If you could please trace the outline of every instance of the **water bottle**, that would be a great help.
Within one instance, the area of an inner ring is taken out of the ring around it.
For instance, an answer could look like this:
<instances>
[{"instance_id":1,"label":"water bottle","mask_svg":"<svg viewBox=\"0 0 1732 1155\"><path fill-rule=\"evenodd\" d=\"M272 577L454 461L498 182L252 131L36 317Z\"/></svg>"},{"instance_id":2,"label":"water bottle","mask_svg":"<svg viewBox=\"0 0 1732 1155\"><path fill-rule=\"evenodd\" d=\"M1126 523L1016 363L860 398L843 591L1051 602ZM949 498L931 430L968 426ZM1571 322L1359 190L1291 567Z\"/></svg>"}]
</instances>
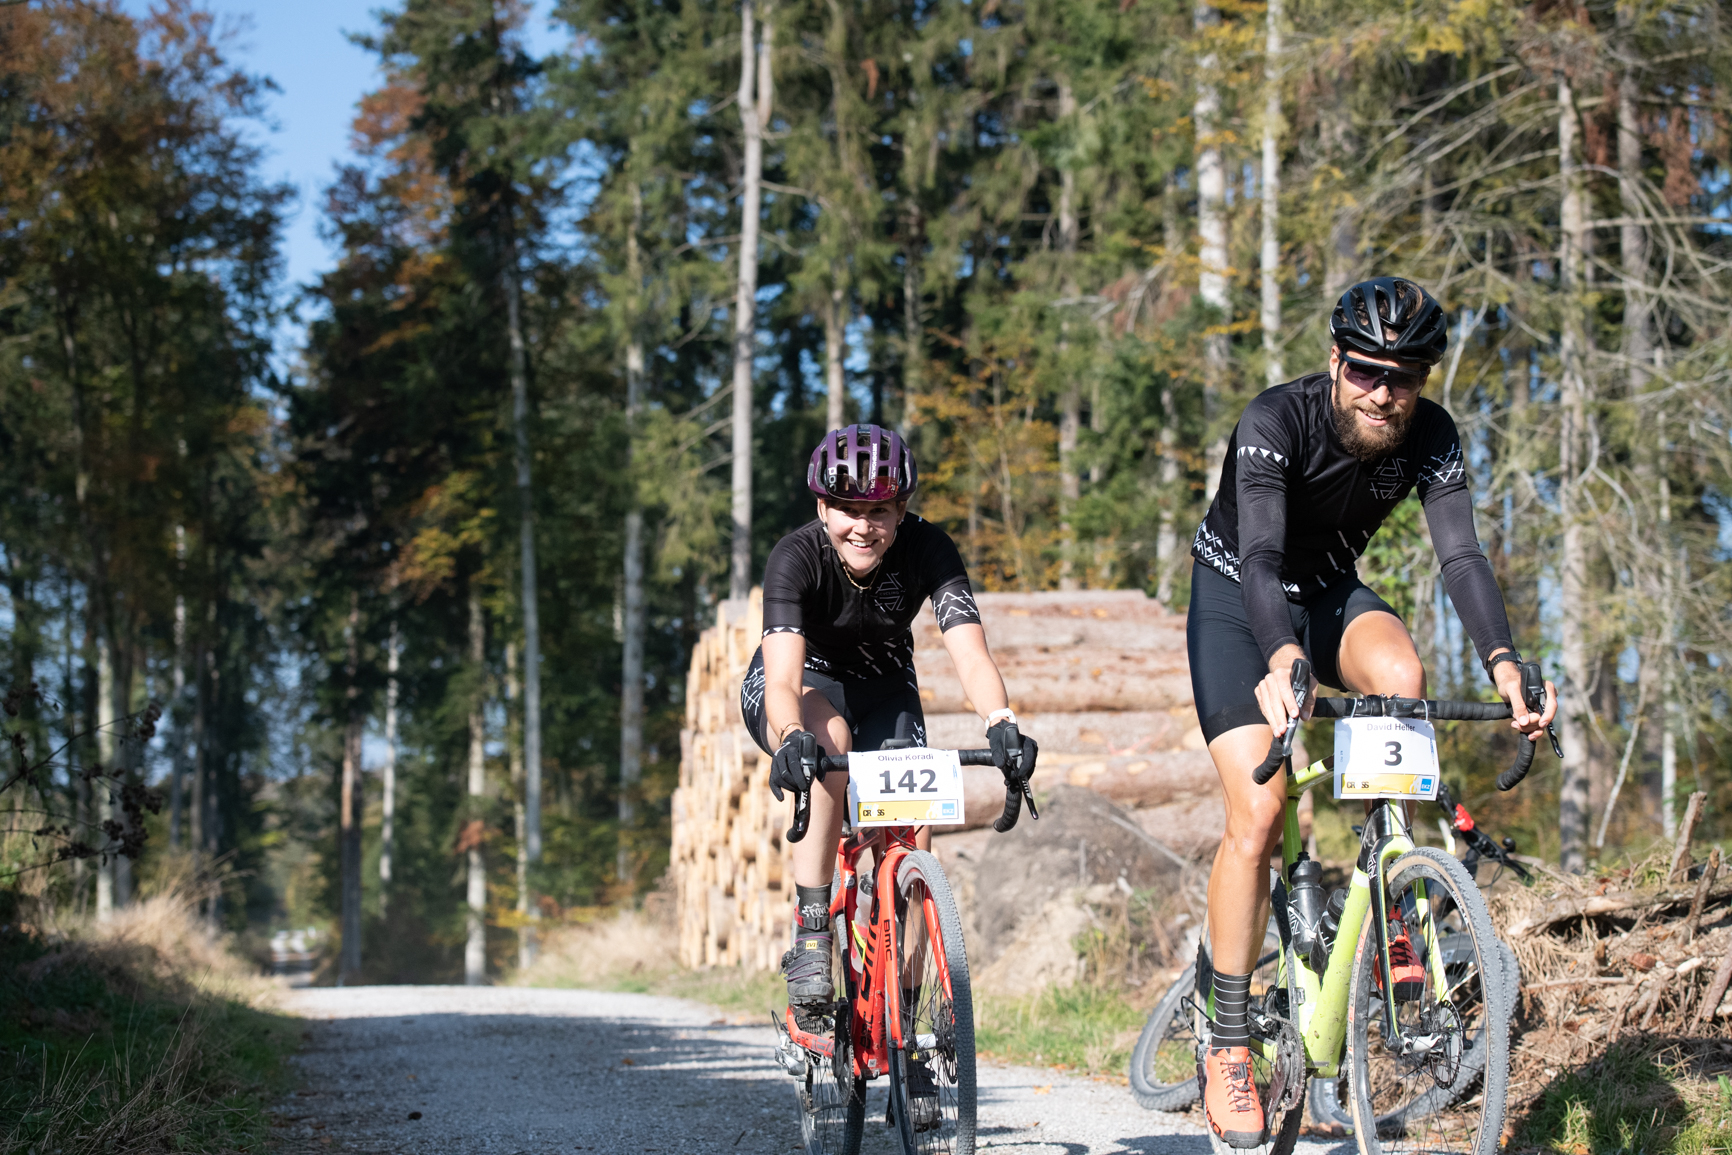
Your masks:
<instances>
[{"instance_id":1,"label":"water bottle","mask_svg":"<svg viewBox=\"0 0 1732 1155\"><path fill-rule=\"evenodd\" d=\"M1319 940L1326 899L1321 886L1321 865L1302 852L1290 870L1288 904L1293 948L1302 957L1308 957Z\"/></svg>"},{"instance_id":2,"label":"water bottle","mask_svg":"<svg viewBox=\"0 0 1732 1155\"><path fill-rule=\"evenodd\" d=\"M1321 920L1319 935L1310 952L1310 964L1313 970L1321 975L1326 969L1329 952L1332 948L1340 929L1340 923L1348 893L1347 888L1337 888L1331 892Z\"/></svg>"}]
</instances>

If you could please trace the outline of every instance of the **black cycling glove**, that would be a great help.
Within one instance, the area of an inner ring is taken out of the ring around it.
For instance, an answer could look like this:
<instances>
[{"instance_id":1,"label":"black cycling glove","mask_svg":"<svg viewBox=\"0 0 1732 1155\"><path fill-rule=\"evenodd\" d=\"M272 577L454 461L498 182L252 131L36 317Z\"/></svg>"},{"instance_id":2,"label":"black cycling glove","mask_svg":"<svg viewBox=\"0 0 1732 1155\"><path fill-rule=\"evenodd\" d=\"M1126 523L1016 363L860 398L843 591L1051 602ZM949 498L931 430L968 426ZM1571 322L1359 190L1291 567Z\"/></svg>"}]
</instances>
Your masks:
<instances>
[{"instance_id":1,"label":"black cycling glove","mask_svg":"<svg viewBox=\"0 0 1732 1155\"><path fill-rule=\"evenodd\" d=\"M770 787L776 800L783 801L784 789L799 793L809 790L815 773L818 751L816 735L803 730L793 730L788 732L783 742L772 757L770 777Z\"/></svg>"},{"instance_id":2,"label":"black cycling glove","mask_svg":"<svg viewBox=\"0 0 1732 1155\"><path fill-rule=\"evenodd\" d=\"M1007 718L995 723L988 728L986 734L992 752L993 764L1001 770L1007 780L1025 781L1033 774L1038 748L1033 739L1020 735L1016 721Z\"/></svg>"}]
</instances>

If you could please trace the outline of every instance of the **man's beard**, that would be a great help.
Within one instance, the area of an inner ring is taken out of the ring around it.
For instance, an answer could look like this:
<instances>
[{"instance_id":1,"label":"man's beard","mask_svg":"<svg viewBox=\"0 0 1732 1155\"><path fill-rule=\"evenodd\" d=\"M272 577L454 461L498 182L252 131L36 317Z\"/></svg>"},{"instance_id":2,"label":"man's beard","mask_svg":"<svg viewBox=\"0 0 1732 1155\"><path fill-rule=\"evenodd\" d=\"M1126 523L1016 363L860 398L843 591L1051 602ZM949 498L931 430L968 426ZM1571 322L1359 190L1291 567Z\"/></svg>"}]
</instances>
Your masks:
<instances>
[{"instance_id":1,"label":"man's beard","mask_svg":"<svg viewBox=\"0 0 1732 1155\"><path fill-rule=\"evenodd\" d=\"M1405 440L1411 423L1412 412L1377 410L1378 415L1384 417L1387 423L1381 428L1366 427L1356 419L1354 408L1341 404L1337 388L1332 389L1332 403L1334 423L1338 437L1347 451L1361 462L1369 463L1386 456L1400 447Z\"/></svg>"}]
</instances>

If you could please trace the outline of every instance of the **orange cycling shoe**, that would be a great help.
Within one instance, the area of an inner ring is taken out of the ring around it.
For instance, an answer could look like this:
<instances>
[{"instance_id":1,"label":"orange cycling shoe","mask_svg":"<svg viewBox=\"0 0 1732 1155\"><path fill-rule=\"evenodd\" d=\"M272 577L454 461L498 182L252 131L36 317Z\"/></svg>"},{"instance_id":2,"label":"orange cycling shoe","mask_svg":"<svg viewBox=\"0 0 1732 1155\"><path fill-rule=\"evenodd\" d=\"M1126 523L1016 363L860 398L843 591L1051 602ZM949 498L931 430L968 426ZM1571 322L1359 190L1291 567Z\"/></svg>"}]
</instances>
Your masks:
<instances>
[{"instance_id":1,"label":"orange cycling shoe","mask_svg":"<svg viewBox=\"0 0 1732 1155\"><path fill-rule=\"evenodd\" d=\"M1400 930L1392 933L1389 939L1390 970L1396 1000L1403 1002L1417 1001L1423 996L1425 971L1403 925ZM1382 977L1380 967L1377 972L1378 985L1381 989ZM1399 925L1392 923L1392 928Z\"/></svg>"},{"instance_id":2,"label":"orange cycling shoe","mask_svg":"<svg viewBox=\"0 0 1732 1155\"><path fill-rule=\"evenodd\" d=\"M1253 1081L1250 1050L1245 1045L1220 1049L1209 1048L1204 1063L1204 1099L1206 1118L1216 1136L1232 1148L1255 1148L1264 1142L1266 1126L1264 1113Z\"/></svg>"}]
</instances>

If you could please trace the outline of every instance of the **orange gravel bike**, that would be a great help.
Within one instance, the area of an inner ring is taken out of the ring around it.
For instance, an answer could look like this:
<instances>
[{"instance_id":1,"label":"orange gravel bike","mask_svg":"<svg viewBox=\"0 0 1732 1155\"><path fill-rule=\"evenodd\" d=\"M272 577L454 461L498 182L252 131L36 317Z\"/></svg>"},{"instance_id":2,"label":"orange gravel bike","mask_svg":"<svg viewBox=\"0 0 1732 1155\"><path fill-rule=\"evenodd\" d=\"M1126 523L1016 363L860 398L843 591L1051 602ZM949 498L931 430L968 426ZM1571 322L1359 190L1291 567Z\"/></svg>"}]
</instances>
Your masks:
<instances>
[{"instance_id":1,"label":"orange gravel bike","mask_svg":"<svg viewBox=\"0 0 1732 1155\"><path fill-rule=\"evenodd\" d=\"M852 812L842 832L832 884L831 912L841 996L825 1014L771 1015L778 1033L777 1061L796 1080L805 1150L824 1155L857 1155L864 1131L866 1082L881 1075L890 1078L887 1123L895 1129L906 1155L973 1155L976 1135L976 1083L972 996L960 918L950 885L936 857L915 844L919 824L855 827ZM1020 771L1007 777L1004 813L992 824L999 833L1012 829L1026 800L1032 818L1039 819L1028 785L1037 754L1035 742L1024 737ZM792 842L805 836L810 799L804 791L796 796ZM813 776L850 770L847 755L817 757ZM962 766L993 765L990 749L954 751ZM915 795L928 782L915 769L906 783ZM913 741L893 738L884 749L911 749Z\"/></svg>"}]
</instances>

